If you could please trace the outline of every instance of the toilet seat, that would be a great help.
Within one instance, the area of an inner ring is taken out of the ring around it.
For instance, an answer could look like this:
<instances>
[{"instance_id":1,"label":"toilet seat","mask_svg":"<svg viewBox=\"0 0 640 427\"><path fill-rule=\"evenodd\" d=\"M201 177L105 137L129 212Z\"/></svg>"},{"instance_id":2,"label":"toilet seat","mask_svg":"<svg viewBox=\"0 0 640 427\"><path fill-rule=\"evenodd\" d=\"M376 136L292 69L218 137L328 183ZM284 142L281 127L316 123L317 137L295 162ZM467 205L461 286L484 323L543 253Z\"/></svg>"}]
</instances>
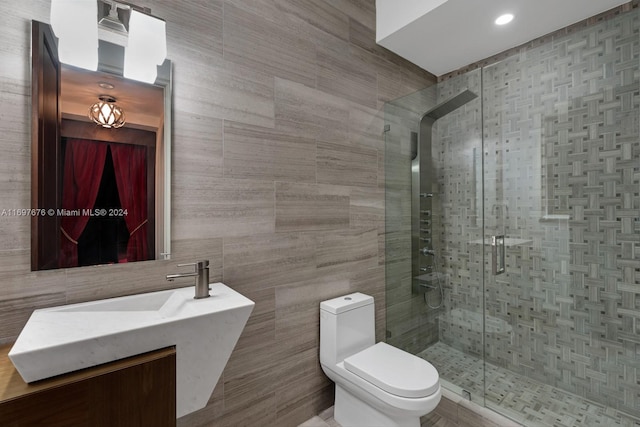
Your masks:
<instances>
[{"instance_id":1,"label":"toilet seat","mask_svg":"<svg viewBox=\"0 0 640 427\"><path fill-rule=\"evenodd\" d=\"M439 388L439 375L434 366L420 358L382 342L344 359L344 368L387 392L398 396L410 398L418 398L425 397L437 392Z\"/></svg>"}]
</instances>

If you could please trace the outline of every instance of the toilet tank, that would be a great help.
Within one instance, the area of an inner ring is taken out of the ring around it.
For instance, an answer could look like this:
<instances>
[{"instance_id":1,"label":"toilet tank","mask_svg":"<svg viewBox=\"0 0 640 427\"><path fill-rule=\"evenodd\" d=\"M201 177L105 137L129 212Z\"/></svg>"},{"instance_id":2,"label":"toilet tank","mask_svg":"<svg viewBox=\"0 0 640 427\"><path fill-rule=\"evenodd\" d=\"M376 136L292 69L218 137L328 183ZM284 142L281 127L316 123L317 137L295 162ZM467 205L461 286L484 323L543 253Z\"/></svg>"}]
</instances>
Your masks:
<instances>
[{"instance_id":1,"label":"toilet tank","mask_svg":"<svg viewBox=\"0 0 640 427\"><path fill-rule=\"evenodd\" d=\"M375 344L375 314L373 297L360 293L355 293L321 302L320 307L320 363L330 366L342 362L344 358L354 354Z\"/></svg>"}]
</instances>

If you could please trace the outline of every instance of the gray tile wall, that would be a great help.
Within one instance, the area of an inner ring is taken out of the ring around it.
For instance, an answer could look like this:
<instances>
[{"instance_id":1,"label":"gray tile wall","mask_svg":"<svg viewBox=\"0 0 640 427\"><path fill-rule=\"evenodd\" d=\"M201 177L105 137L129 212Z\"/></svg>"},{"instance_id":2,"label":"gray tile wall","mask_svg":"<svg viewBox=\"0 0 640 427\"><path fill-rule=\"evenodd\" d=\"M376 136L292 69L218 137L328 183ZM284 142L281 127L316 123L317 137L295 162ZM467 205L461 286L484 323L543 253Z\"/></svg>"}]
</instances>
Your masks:
<instances>
[{"instance_id":1,"label":"gray tile wall","mask_svg":"<svg viewBox=\"0 0 640 427\"><path fill-rule=\"evenodd\" d=\"M375 0L320 0L308 3L295 0L211 0L205 1L141 0L136 2L167 21L168 56L174 63L174 112L172 206L172 260L43 272L30 272L30 232L28 219L0 218L0 275L0 342L12 342L34 308L162 289L174 286L163 279L179 262L199 258L211 259L211 279L222 281L256 301L256 307L206 409L180 420L180 425L297 425L332 404L332 384L322 374L318 360L319 301L353 291L367 292L376 297L378 338L382 339L385 313L384 272L384 158L382 104L432 84L436 78L375 45ZM0 165L0 208L27 208L30 202L30 19L48 22L49 0L29 0L12 4L0 2L0 65L0 143L4 152Z\"/></svg>"}]
</instances>

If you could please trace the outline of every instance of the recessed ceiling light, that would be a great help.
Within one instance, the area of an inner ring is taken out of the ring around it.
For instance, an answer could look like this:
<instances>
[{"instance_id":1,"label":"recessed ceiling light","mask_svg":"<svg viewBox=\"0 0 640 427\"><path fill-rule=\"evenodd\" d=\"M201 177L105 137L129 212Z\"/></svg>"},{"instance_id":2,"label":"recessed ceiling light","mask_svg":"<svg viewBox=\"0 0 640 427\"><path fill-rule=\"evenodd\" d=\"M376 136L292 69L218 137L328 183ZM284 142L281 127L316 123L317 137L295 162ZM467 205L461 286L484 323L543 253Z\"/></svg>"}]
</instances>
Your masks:
<instances>
[{"instance_id":1,"label":"recessed ceiling light","mask_svg":"<svg viewBox=\"0 0 640 427\"><path fill-rule=\"evenodd\" d=\"M509 13L499 16L495 21L495 24L498 25L504 25L510 22L514 19L514 15Z\"/></svg>"},{"instance_id":2,"label":"recessed ceiling light","mask_svg":"<svg viewBox=\"0 0 640 427\"><path fill-rule=\"evenodd\" d=\"M106 82L100 82L99 81L98 86L104 89L114 89L114 85L110 83Z\"/></svg>"}]
</instances>

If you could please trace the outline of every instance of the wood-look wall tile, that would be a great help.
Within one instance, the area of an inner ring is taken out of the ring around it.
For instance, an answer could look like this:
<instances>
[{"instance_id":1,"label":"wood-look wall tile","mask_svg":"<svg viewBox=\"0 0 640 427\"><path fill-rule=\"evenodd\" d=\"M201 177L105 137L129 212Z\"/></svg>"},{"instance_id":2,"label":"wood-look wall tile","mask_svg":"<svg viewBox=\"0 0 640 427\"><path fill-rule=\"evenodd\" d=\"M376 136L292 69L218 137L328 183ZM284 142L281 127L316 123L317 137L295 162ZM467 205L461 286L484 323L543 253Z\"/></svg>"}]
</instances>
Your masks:
<instances>
[{"instance_id":1,"label":"wood-look wall tile","mask_svg":"<svg viewBox=\"0 0 640 427\"><path fill-rule=\"evenodd\" d=\"M202 175L210 177L223 177L223 121L209 117L177 110L174 114L174 124L172 144L172 173L180 175Z\"/></svg>"},{"instance_id":2,"label":"wood-look wall tile","mask_svg":"<svg viewBox=\"0 0 640 427\"><path fill-rule=\"evenodd\" d=\"M31 267L31 252L29 247L21 249L0 250L0 270L3 276L2 285L2 295L14 296L23 291L25 287L25 275L28 279L26 283L29 283L31 278L35 273L30 273ZM40 290L42 290L41 284L37 284ZM46 277L46 273L42 274Z\"/></svg>"},{"instance_id":3,"label":"wood-look wall tile","mask_svg":"<svg viewBox=\"0 0 640 427\"><path fill-rule=\"evenodd\" d=\"M225 403L225 411L244 406L247 402L256 401L274 392L276 387L273 383L275 374L269 370L275 366L276 353L278 348L274 339L255 341L252 345L234 349L225 367L224 373ZM255 364L255 354L263 355L259 364Z\"/></svg>"},{"instance_id":4,"label":"wood-look wall tile","mask_svg":"<svg viewBox=\"0 0 640 427\"><path fill-rule=\"evenodd\" d=\"M335 385L321 372L293 382L287 387L277 391L276 394L277 425L288 426L298 426L309 418L309 414L317 414L333 405ZM315 363L319 366L317 359Z\"/></svg>"},{"instance_id":5,"label":"wood-look wall tile","mask_svg":"<svg viewBox=\"0 0 640 427\"><path fill-rule=\"evenodd\" d=\"M322 301L350 293L350 282L348 276L344 275L316 275L305 282L301 282L286 286L280 286L276 288L276 339L288 342L304 340L309 341L317 346L319 333L319 305Z\"/></svg>"},{"instance_id":6,"label":"wood-look wall tile","mask_svg":"<svg viewBox=\"0 0 640 427\"><path fill-rule=\"evenodd\" d=\"M170 261L161 261L150 261L70 268L65 270L66 274L67 303L74 303L134 294L149 292L180 287L183 282L177 286L175 282L166 281L165 275L176 272L176 264ZM189 282L184 282L184 286L188 286Z\"/></svg>"},{"instance_id":7,"label":"wood-look wall tile","mask_svg":"<svg viewBox=\"0 0 640 427\"><path fill-rule=\"evenodd\" d=\"M31 217L10 215L5 217L0 217L0 234L3 238L0 247L1 250L14 250L28 248L30 247ZM25 200L24 195L29 194L25 192L21 194L17 192L13 193L13 197L9 196L3 199L3 205L10 209L28 209L30 206L30 202ZM5 208L0 206L0 212Z\"/></svg>"},{"instance_id":8,"label":"wood-look wall tile","mask_svg":"<svg viewBox=\"0 0 640 427\"><path fill-rule=\"evenodd\" d=\"M350 278L350 284L351 292L360 292L374 297L374 303L376 308L375 313L375 321L376 341L382 341L386 340L385 332L386 330L386 297L385 274L384 266L377 266L377 267L364 270L354 271Z\"/></svg>"},{"instance_id":9,"label":"wood-look wall tile","mask_svg":"<svg viewBox=\"0 0 640 427\"><path fill-rule=\"evenodd\" d=\"M393 101L397 99L414 93L430 86L435 86L437 78L433 75L423 70L414 70L410 72L403 70L403 67L397 65L388 60L380 58L369 52L362 50L359 54L364 58L369 58L367 62L377 70L378 86L378 95L379 107L382 108L386 102Z\"/></svg>"},{"instance_id":10,"label":"wood-look wall tile","mask_svg":"<svg viewBox=\"0 0 640 427\"><path fill-rule=\"evenodd\" d=\"M382 190L386 190L386 168L385 164L386 160L384 151L378 151L378 188Z\"/></svg>"},{"instance_id":11,"label":"wood-look wall tile","mask_svg":"<svg viewBox=\"0 0 640 427\"><path fill-rule=\"evenodd\" d=\"M218 381L206 406L201 409L186 415L177 419L176 426L179 427L200 427L211 426L214 420L218 421L224 412L224 372ZM218 425L217 421L216 423L212 425Z\"/></svg>"},{"instance_id":12,"label":"wood-look wall tile","mask_svg":"<svg viewBox=\"0 0 640 427\"><path fill-rule=\"evenodd\" d=\"M2 49L0 49L0 62L2 66L2 75L0 82L6 78L18 79L25 82L30 81L31 63L31 20L35 20L48 23L50 15L50 1L41 1L20 2L13 4L5 2L0 2L0 28L2 28ZM12 89L0 85L1 92Z\"/></svg>"},{"instance_id":13,"label":"wood-look wall tile","mask_svg":"<svg viewBox=\"0 0 640 427\"><path fill-rule=\"evenodd\" d=\"M377 64L377 98L380 105L384 105L384 103L390 102L408 94L407 90L404 87L402 77L398 68L388 61L382 61Z\"/></svg>"},{"instance_id":14,"label":"wood-look wall tile","mask_svg":"<svg viewBox=\"0 0 640 427\"><path fill-rule=\"evenodd\" d=\"M251 401L288 386L291 382L308 376L317 369L316 360L317 347L308 345L302 346L290 343L274 342L269 345L260 348L261 359L259 364L255 360L255 351L250 353L241 351L235 352L229 361L225 370L225 410L244 405L247 401Z\"/></svg>"},{"instance_id":15,"label":"wood-look wall tile","mask_svg":"<svg viewBox=\"0 0 640 427\"><path fill-rule=\"evenodd\" d=\"M278 357L272 359L270 355L274 353L277 346L275 340L275 291L273 287L267 288L256 288L251 286L241 287L236 286L237 282L224 279L226 284L253 300L256 304L224 371L225 382L230 381L225 388L225 412L234 412L233 407L243 407L247 401L260 400L265 393L270 393L269 384L274 379L270 375L269 369L265 369L275 364ZM261 362L256 365L255 360L257 354L261 355Z\"/></svg>"},{"instance_id":16,"label":"wood-look wall tile","mask_svg":"<svg viewBox=\"0 0 640 427\"><path fill-rule=\"evenodd\" d=\"M348 141L349 105L345 100L315 89L310 88L298 83L276 78L275 85L275 116L277 129L288 134L328 141Z\"/></svg>"},{"instance_id":17,"label":"wood-look wall tile","mask_svg":"<svg viewBox=\"0 0 640 427\"><path fill-rule=\"evenodd\" d=\"M378 233L376 229L350 229L348 230L340 230L324 233L318 237L317 264L320 274L329 274L332 272L346 272L377 267L378 263Z\"/></svg>"},{"instance_id":18,"label":"wood-look wall tile","mask_svg":"<svg viewBox=\"0 0 640 427\"><path fill-rule=\"evenodd\" d=\"M344 41L336 39L331 43L325 43L317 48L317 88L323 91L372 108L377 108L377 79L376 72L351 52L357 48Z\"/></svg>"},{"instance_id":19,"label":"wood-look wall tile","mask_svg":"<svg viewBox=\"0 0 640 427\"><path fill-rule=\"evenodd\" d=\"M30 127L23 125L23 119L29 110L30 98L27 94L27 86L20 84L16 80L0 76L0 116L2 120L0 127L0 144L2 148L2 158L0 162L0 234L4 237L0 243L0 250L6 250L25 249L30 247L31 225L31 217L22 215L22 209L29 209L31 205L31 192L30 175L31 159L29 147L30 143Z\"/></svg>"},{"instance_id":20,"label":"wood-look wall tile","mask_svg":"<svg viewBox=\"0 0 640 427\"><path fill-rule=\"evenodd\" d=\"M226 121L224 128L224 176L230 178L267 180L271 181L316 182L316 142L312 139L291 135L267 128L252 126Z\"/></svg>"},{"instance_id":21,"label":"wood-look wall tile","mask_svg":"<svg viewBox=\"0 0 640 427\"><path fill-rule=\"evenodd\" d=\"M376 43L376 29L367 26L355 19L350 18L349 27L349 41L355 46L382 57L387 51L389 56L394 55L387 50L387 49Z\"/></svg>"},{"instance_id":22,"label":"wood-look wall tile","mask_svg":"<svg viewBox=\"0 0 640 427\"><path fill-rule=\"evenodd\" d=\"M260 181L223 179L193 176L178 176L174 178L172 207L173 237L177 239L192 239L247 235L273 232L275 221L273 183Z\"/></svg>"},{"instance_id":23,"label":"wood-look wall tile","mask_svg":"<svg viewBox=\"0 0 640 427\"><path fill-rule=\"evenodd\" d=\"M56 292L44 291L44 292L29 296L14 298L3 297L0 301L0 345L15 341L25 325L27 321L35 309L50 307L64 304L66 299L64 292Z\"/></svg>"},{"instance_id":24,"label":"wood-look wall tile","mask_svg":"<svg viewBox=\"0 0 640 427\"><path fill-rule=\"evenodd\" d=\"M167 57L179 64L182 58L200 59L204 62L222 58L223 50L223 0L204 0L191 1L188 7L176 7L175 0L139 0L135 3L142 7L149 7L154 15L160 17L166 21L167 46Z\"/></svg>"},{"instance_id":25,"label":"wood-look wall tile","mask_svg":"<svg viewBox=\"0 0 640 427\"><path fill-rule=\"evenodd\" d=\"M316 86L315 61L315 44L307 38L297 37L296 31L291 31L284 25L277 25L272 22L252 13L245 11L231 3L226 3L224 11L224 58L230 62L250 68L261 70L267 74L298 82L312 87Z\"/></svg>"},{"instance_id":26,"label":"wood-look wall tile","mask_svg":"<svg viewBox=\"0 0 640 427\"><path fill-rule=\"evenodd\" d=\"M297 231L311 231L340 229L349 227L349 198L350 190L346 187L323 185L276 182L276 232Z\"/></svg>"},{"instance_id":27,"label":"wood-look wall tile","mask_svg":"<svg viewBox=\"0 0 640 427\"><path fill-rule=\"evenodd\" d=\"M378 182L377 176L378 168L378 164L377 151L372 149L354 147L350 147L343 144L318 141L317 146L317 180L319 184L323 184L346 185L364 187L378 187Z\"/></svg>"},{"instance_id":28,"label":"wood-look wall tile","mask_svg":"<svg viewBox=\"0 0 640 427\"><path fill-rule=\"evenodd\" d=\"M3 74L0 78L0 109L3 119L2 125L3 131L0 138L4 143L23 148L19 152L17 149L15 153L22 152L23 156L31 154L23 149L25 142L30 142L30 126L23 126L23 120L25 116L30 116L31 112L30 108L31 92L31 86L19 78L23 76L14 77L4 74L4 63L3 66ZM16 74L24 71L19 64L15 64ZM8 63L6 73L11 72L8 68L12 65Z\"/></svg>"},{"instance_id":29,"label":"wood-look wall tile","mask_svg":"<svg viewBox=\"0 0 640 427\"><path fill-rule=\"evenodd\" d=\"M369 28L374 29L376 28L376 10L374 1L366 0L325 0L331 5Z\"/></svg>"},{"instance_id":30,"label":"wood-look wall tile","mask_svg":"<svg viewBox=\"0 0 640 427\"><path fill-rule=\"evenodd\" d=\"M253 400L246 400L240 405L229 409L225 398L225 411L219 422L212 425L214 426L227 427L250 426L277 426L275 406L276 404L275 393L270 393ZM212 424L205 424L209 427Z\"/></svg>"},{"instance_id":31,"label":"wood-look wall tile","mask_svg":"<svg viewBox=\"0 0 640 427\"><path fill-rule=\"evenodd\" d=\"M0 266L3 272L2 293L0 300L0 344L11 342L15 341L34 309L43 308L65 304L67 299L66 292L68 282L65 270L30 271L30 250L3 251ZM10 264L15 261L15 266Z\"/></svg>"},{"instance_id":32,"label":"wood-look wall tile","mask_svg":"<svg viewBox=\"0 0 640 427\"><path fill-rule=\"evenodd\" d=\"M350 224L352 228L377 229L379 234L384 234L385 216L385 193L384 189L372 188L363 188L361 187L352 189L350 200Z\"/></svg>"},{"instance_id":33,"label":"wood-look wall tile","mask_svg":"<svg viewBox=\"0 0 640 427\"><path fill-rule=\"evenodd\" d=\"M360 104L355 103L351 103L350 107L349 122L349 141L352 146L358 147L369 148L384 152L385 147L384 142L384 129L385 119L384 110L380 110L369 108Z\"/></svg>"},{"instance_id":34,"label":"wood-look wall tile","mask_svg":"<svg viewBox=\"0 0 640 427\"><path fill-rule=\"evenodd\" d=\"M349 19L347 15L326 2L302 2L298 0L276 0L275 2L283 12L288 14L316 28L322 32L327 33L344 40L348 40L349 36Z\"/></svg>"},{"instance_id":35,"label":"wood-look wall tile","mask_svg":"<svg viewBox=\"0 0 640 427\"><path fill-rule=\"evenodd\" d=\"M219 64L203 64L185 59L174 69L173 102L174 111L200 115L206 112L207 116L261 126L274 127L274 85L273 76L243 67L236 67L224 60Z\"/></svg>"},{"instance_id":36,"label":"wood-look wall tile","mask_svg":"<svg viewBox=\"0 0 640 427\"><path fill-rule=\"evenodd\" d=\"M292 284L308 280L315 272L315 239L307 235L296 233L280 233L249 236L234 238L224 238L224 281L240 291L251 289L261 289Z\"/></svg>"},{"instance_id":37,"label":"wood-look wall tile","mask_svg":"<svg viewBox=\"0 0 640 427\"><path fill-rule=\"evenodd\" d=\"M255 305L236 345L234 351L242 351L248 348L251 350L272 343L275 338L275 288L253 289L238 289L232 285L227 285L231 288L242 293L246 297L254 301Z\"/></svg>"}]
</instances>

